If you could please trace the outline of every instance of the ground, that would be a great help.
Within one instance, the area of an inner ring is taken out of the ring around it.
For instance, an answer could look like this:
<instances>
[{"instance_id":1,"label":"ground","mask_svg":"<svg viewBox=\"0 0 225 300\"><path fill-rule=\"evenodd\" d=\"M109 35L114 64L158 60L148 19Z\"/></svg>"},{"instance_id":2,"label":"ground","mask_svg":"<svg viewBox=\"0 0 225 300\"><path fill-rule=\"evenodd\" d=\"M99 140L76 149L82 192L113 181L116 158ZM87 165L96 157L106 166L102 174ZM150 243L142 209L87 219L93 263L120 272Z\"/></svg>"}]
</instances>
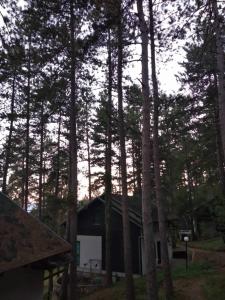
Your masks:
<instances>
[{"instance_id":1,"label":"ground","mask_svg":"<svg viewBox=\"0 0 225 300\"><path fill-rule=\"evenodd\" d=\"M218 256L218 252L203 251L205 250L194 248L196 257L201 258L201 255L205 260L206 254L209 255L209 259L204 262L194 262L189 265L187 271L184 263L180 265L175 264L173 271L173 278L175 294L174 300L225 300L225 270L224 266L216 264L211 261L211 257ZM84 300L124 300L124 293L125 285L123 280L112 287L113 288L103 289L81 299ZM145 291L145 278L139 278L135 279L136 297L137 300L146 300ZM159 270L158 279L160 290L160 300L166 299L163 294L162 274Z\"/></svg>"},{"instance_id":2,"label":"ground","mask_svg":"<svg viewBox=\"0 0 225 300\"><path fill-rule=\"evenodd\" d=\"M188 244L193 248L196 248L205 250L216 251L225 251L225 244L221 237L216 237L212 239L208 239L197 241L193 241Z\"/></svg>"},{"instance_id":3,"label":"ground","mask_svg":"<svg viewBox=\"0 0 225 300\"><path fill-rule=\"evenodd\" d=\"M176 298L178 299L189 300L193 299L198 300L202 300L207 298L204 298L204 294L203 289L204 281L202 278L196 279L197 278L193 279L179 279L175 281L174 285L177 297Z\"/></svg>"},{"instance_id":4,"label":"ground","mask_svg":"<svg viewBox=\"0 0 225 300\"><path fill-rule=\"evenodd\" d=\"M225 251L222 249L224 245L221 242L220 238L189 243L189 260L192 256L192 262L188 264L188 268L186 271L185 260L177 260L173 261L173 278L175 294L174 300L225 300ZM119 283L114 284L112 288L102 288L88 296L80 298L83 300L125 300L125 284L122 279ZM145 278L141 277L136 279L135 278L136 300L146 300ZM161 271L158 271L158 281L160 289L160 300L164 300L165 298L163 294L163 275ZM178 250L185 249L184 245L180 244Z\"/></svg>"}]
</instances>

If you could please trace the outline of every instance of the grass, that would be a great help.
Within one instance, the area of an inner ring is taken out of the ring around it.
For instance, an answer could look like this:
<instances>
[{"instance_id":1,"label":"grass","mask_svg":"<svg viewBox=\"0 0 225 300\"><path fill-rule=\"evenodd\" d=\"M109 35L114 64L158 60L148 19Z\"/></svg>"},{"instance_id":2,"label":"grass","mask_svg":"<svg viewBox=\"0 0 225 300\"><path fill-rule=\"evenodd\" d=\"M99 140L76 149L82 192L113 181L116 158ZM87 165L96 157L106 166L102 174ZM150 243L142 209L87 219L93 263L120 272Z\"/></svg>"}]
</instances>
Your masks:
<instances>
[{"instance_id":1,"label":"grass","mask_svg":"<svg viewBox=\"0 0 225 300\"><path fill-rule=\"evenodd\" d=\"M206 300L215 300L213 299L220 300L224 300L225 296L225 278L224 274L219 274L206 278L205 282L203 286L203 290L205 297Z\"/></svg>"},{"instance_id":2,"label":"grass","mask_svg":"<svg viewBox=\"0 0 225 300\"><path fill-rule=\"evenodd\" d=\"M196 294L193 294L193 298L186 298L186 291L192 291L192 286L200 280L202 293L205 300L224 300L225 290L225 273L223 269L217 270L212 267L209 263L191 263L188 267L187 271L185 266L178 266L173 269L172 274L174 283L176 287L179 287L179 293L176 289L175 293L174 300L178 300L195 299ZM83 300L125 300L125 281L121 280L115 284L110 288L101 289L88 296L80 298ZM135 286L136 300L146 300L146 286L144 277L139 277L134 280ZM159 291L159 300L165 300L164 292L162 286L163 278L163 274L160 270L157 275L158 283L160 288ZM185 287L180 289L180 284Z\"/></svg>"},{"instance_id":3,"label":"grass","mask_svg":"<svg viewBox=\"0 0 225 300\"><path fill-rule=\"evenodd\" d=\"M172 274L174 280L182 278L183 279L190 279L198 277L205 275L209 275L214 273L215 271L209 263L192 263L188 266L188 270L187 271L185 266L179 266L174 269L172 273Z\"/></svg>"},{"instance_id":4,"label":"grass","mask_svg":"<svg viewBox=\"0 0 225 300\"><path fill-rule=\"evenodd\" d=\"M172 275L174 280L180 279L187 280L197 278L201 276L210 276L211 274L215 274L215 270L208 264L199 264L195 263L190 265L187 272L185 266L176 267L173 271ZM82 300L119 300L117 299L124 300L125 298L125 284L124 280L122 280L115 284L112 288L108 288L100 290L89 296L83 297ZM144 276L139 278L135 279L135 283L136 299L139 300L146 300L146 289L145 280ZM162 287L163 276L162 272L158 272L158 284ZM165 299L162 288L161 287L159 294L161 300ZM184 299L182 295L176 294L174 299ZM212 297L208 299L213 299Z\"/></svg>"},{"instance_id":5,"label":"grass","mask_svg":"<svg viewBox=\"0 0 225 300\"><path fill-rule=\"evenodd\" d=\"M198 241L194 241L189 243L189 246L195 248L204 249L202 250L217 251L225 251L225 244L222 239L221 237L216 237L216 238L204 240Z\"/></svg>"}]
</instances>

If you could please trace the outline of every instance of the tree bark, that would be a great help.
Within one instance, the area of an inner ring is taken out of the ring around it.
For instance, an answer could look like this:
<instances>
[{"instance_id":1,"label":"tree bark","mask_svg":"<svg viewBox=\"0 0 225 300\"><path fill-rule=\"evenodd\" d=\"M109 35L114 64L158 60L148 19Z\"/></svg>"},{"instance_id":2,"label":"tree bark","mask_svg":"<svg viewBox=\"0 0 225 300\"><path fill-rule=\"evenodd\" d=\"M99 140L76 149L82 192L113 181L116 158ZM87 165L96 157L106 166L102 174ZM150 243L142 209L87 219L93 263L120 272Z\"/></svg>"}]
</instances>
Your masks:
<instances>
[{"instance_id":1,"label":"tree bark","mask_svg":"<svg viewBox=\"0 0 225 300\"><path fill-rule=\"evenodd\" d=\"M197 235L194 224L195 221L193 203L195 198L194 191L193 180L191 172L191 166L190 161L188 155L188 151L187 144L186 140L184 140L184 144L185 158L186 158L185 162L187 174L188 192L188 202L190 217L191 222L191 226L192 236L194 240L197 238Z\"/></svg>"},{"instance_id":2,"label":"tree bark","mask_svg":"<svg viewBox=\"0 0 225 300\"><path fill-rule=\"evenodd\" d=\"M61 131L61 123L62 113L60 108L58 123L58 127L57 140L57 153L56 170L56 174L55 191L55 198L57 199L59 196L59 187L60 171L60 147Z\"/></svg>"},{"instance_id":3,"label":"tree bark","mask_svg":"<svg viewBox=\"0 0 225 300\"><path fill-rule=\"evenodd\" d=\"M161 243L162 263L164 272L165 294L167 300L172 299L173 297L173 287L170 263L168 249L168 242L167 240L168 236L167 227L164 209L162 200L160 171L159 144L158 128L159 116L158 108L159 104L159 100L158 85L156 71L155 46L154 24L153 9L153 5L152 0L149 0L150 27L151 54L151 69L152 73L153 93L154 110L153 115L153 151L154 167L154 171L155 189L158 212L159 230Z\"/></svg>"},{"instance_id":4,"label":"tree bark","mask_svg":"<svg viewBox=\"0 0 225 300\"><path fill-rule=\"evenodd\" d=\"M70 127L69 138L70 136L69 145L69 164L70 162L69 171L69 183L68 190L69 212L69 240L72 246L72 252L73 260L70 265L69 282L69 300L74 300L78 299L77 290L77 266L76 257L77 253L76 249L77 233L77 190L78 186L77 175L77 119L76 98L75 67L76 67L75 48L75 26L74 5L74 1L70 0L70 47L71 71L70 78L71 85L70 106Z\"/></svg>"},{"instance_id":5,"label":"tree bark","mask_svg":"<svg viewBox=\"0 0 225 300\"><path fill-rule=\"evenodd\" d=\"M143 118L142 141L142 170L143 174L142 197L142 214L143 222L144 244L145 261L146 271L146 275L147 297L148 300L158 300L158 292L156 274L156 267L155 244L153 223L152 214L152 190L151 183L152 179L150 166L151 164L150 158L152 156L150 148L150 100L148 64L148 30L146 22L144 18L143 5L143 0L137 0L137 7L141 34L142 46L142 82L143 104Z\"/></svg>"},{"instance_id":6,"label":"tree bark","mask_svg":"<svg viewBox=\"0 0 225 300\"><path fill-rule=\"evenodd\" d=\"M91 181L91 162L90 147L90 143L89 130L89 126L88 121L89 123L88 112L88 106L86 101L86 136L87 150L87 154L88 170L88 197L90 202L92 198Z\"/></svg>"},{"instance_id":7,"label":"tree bark","mask_svg":"<svg viewBox=\"0 0 225 300\"><path fill-rule=\"evenodd\" d=\"M15 70L13 75L12 90L11 104L10 119L10 125L8 139L6 148L5 161L4 167L3 170L3 179L2 192L6 194L7 194L7 180L8 170L10 162L11 151L12 141L12 137L14 120L14 116L15 100L15 91L16 77L16 73Z\"/></svg>"},{"instance_id":8,"label":"tree bark","mask_svg":"<svg viewBox=\"0 0 225 300\"><path fill-rule=\"evenodd\" d=\"M44 102L42 99L41 106L41 111L40 130L40 152L39 171L39 195L38 210L38 214L40 220L42 217L43 191L43 160L44 142Z\"/></svg>"},{"instance_id":9,"label":"tree bark","mask_svg":"<svg viewBox=\"0 0 225 300\"><path fill-rule=\"evenodd\" d=\"M224 155L222 142L220 125L219 118L219 111L218 98L218 94L215 98L214 109L214 119L216 134L217 155L218 172L218 176L220 180L221 189L222 189L224 196L225 194L225 179L224 160ZM218 75L214 74L214 83L216 90L217 88L217 76Z\"/></svg>"},{"instance_id":10,"label":"tree bark","mask_svg":"<svg viewBox=\"0 0 225 300\"><path fill-rule=\"evenodd\" d=\"M222 16L219 15L218 8L217 0L210 0L212 1L212 5L215 23L214 24L215 28L216 42L216 59L217 69L218 83L217 87L218 91L219 113L220 127L221 136L223 148L223 153L225 157L225 83L224 74L225 70L224 59L224 55L222 39L223 21Z\"/></svg>"},{"instance_id":11,"label":"tree bark","mask_svg":"<svg viewBox=\"0 0 225 300\"><path fill-rule=\"evenodd\" d=\"M122 8L119 0L118 7L118 26L117 30L118 38L118 58L117 81L118 103L118 111L120 151L120 158L122 189L122 208L123 230L123 234L124 256L124 263L126 283L126 299L131 300L135 299L134 285L133 281L132 266L132 255L130 231L130 225L128 211L128 202L127 179L126 159L125 132L124 120L123 103L122 80L123 54L123 48L122 25Z\"/></svg>"},{"instance_id":12,"label":"tree bark","mask_svg":"<svg viewBox=\"0 0 225 300\"><path fill-rule=\"evenodd\" d=\"M48 300L52 300L53 288L53 271L51 270L49 270L49 274L48 289L48 293L47 298Z\"/></svg>"},{"instance_id":13,"label":"tree bark","mask_svg":"<svg viewBox=\"0 0 225 300\"><path fill-rule=\"evenodd\" d=\"M22 187L21 188L21 207L24 208L25 196L24 198L25 194L25 184L24 180L25 176L25 153L23 153L22 158L22 170L21 183Z\"/></svg>"},{"instance_id":14,"label":"tree bark","mask_svg":"<svg viewBox=\"0 0 225 300\"><path fill-rule=\"evenodd\" d=\"M136 171L137 187L137 193L140 197L141 199L142 189L142 185L141 181L142 183L141 172L142 168L141 163L142 156L141 155L141 142L138 141L135 147L136 149Z\"/></svg>"},{"instance_id":15,"label":"tree bark","mask_svg":"<svg viewBox=\"0 0 225 300\"><path fill-rule=\"evenodd\" d=\"M107 136L106 157L105 180L105 195L106 199L105 210L105 220L106 240L106 244L105 248L106 258L105 265L106 263L106 285L111 287L112 283L112 276L111 253L111 215L112 181L112 172L111 168L112 162L112 122L111 118L112 112L112 64L111 35L110 28L108 31L108 62L107 60L108 68L108 90L107 113Z\"/></svg>"},{"instance_id":16,"label":"tree bark","mask_svg":"<svg viewBox=\"0 0 225 300\"><path fill-rule=\"evenodd\" d=\"M30 166L30 101L31 103L30 95L30 91L31 71L31 34L29 34L29 40L28 57L28 61L27 88L27 102L26 121L26 137L25 156L25 176L24 181L25 185L24 196L24 208L27 212L28 207L29 187Z\"/></svg>"},{"instance_id":17,"label":"tree bark","mask_svg":"<svg viewBox=\"0 0 225 300\"><path fill-rule=\"evenodd\" d=\"M137 180L136 176L135 167L136 163L135 156L135 142L133 138L131 141L131 150L132 166L132 175L133 187L133 191L137 192L136 191L136 180Z\"/></svg>"}]
</instances>

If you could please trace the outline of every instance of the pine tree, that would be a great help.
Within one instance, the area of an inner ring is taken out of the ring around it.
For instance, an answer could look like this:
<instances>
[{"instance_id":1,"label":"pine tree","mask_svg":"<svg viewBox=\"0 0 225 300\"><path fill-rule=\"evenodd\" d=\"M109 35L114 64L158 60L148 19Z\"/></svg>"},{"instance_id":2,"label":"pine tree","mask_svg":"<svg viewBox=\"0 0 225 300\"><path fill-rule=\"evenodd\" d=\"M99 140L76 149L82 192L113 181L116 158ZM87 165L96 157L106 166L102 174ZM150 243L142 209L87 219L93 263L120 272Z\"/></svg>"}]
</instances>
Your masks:
<instances>
[{"instance_id":1,"label":"pine tree","mask_svg":"<svg viewBox=\"0 0 225 300\"><path fill-rule=\"evenodd\" d=\"M171 271L169 258L167 237L168 237L166 220L165 217L165 213L162 200L161 185L160 173L159 138L159 131L158 127L159 119L159 98L158 85L156 73L155 43L155 28L153 12L153 4L152 0L149 1L150 23L150 28L151 54L151 67L152 73L153 95L153 107L154 105L153 120L154 123L153 128L153 150L154 170L155 190L158 213L159 229L161 245L162 253L162 262L165 276L164 280L165 286L165 293L166 299L173 299L173 288Z\"/></svg>"},{"instance_id":2,"label":"pine tree","mask_svg":"<svg viewBox=\"0 0 225 300\"><path fill-rule=\"evenodd\" d=\"M156 275L156 261L154 245L155 241L154 236L153 222L152 215L152 187L151 185L152 177L150 165L150 159L152 154L150 152L150 100L148 64L148 28L144 17L143 6L143 0L137 0L137 6L140 30L141 31L142 49L142 82L143 104L143 117L142 140L142 174L143 178L142 191L142 215L143 223L144 243L146 274L147 298L153 300L158 299L158 295Z\"/></svg>"}]
</instances>

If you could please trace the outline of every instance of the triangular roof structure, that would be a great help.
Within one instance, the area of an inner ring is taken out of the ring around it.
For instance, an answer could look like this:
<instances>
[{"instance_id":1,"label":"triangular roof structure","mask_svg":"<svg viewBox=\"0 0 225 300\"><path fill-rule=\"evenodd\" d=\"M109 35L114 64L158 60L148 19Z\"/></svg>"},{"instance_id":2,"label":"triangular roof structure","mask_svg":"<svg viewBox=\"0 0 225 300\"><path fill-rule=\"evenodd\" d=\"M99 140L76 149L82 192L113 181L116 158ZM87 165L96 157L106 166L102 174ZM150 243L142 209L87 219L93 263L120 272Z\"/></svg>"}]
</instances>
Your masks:
<instances>
[{"instance_id":1,"label":"triangular roof structure","mask_svg":"<svg viewBox=\"0 0 225 300\"><path fill-rule=\"evenodd\" d=\"M134 198L131 196L129 196L128 205L128 212L130 221L138 226L142 228L142 218L141 199L138 199L138 201L134 201ZM112 209L121 215L122 215L122 196L118 194L112 194ZM105 194L100 195L102 196L97 197L90 201L79 209L78 213L84 210L89 208L92 204L99 201L105 205ZM154 223L158 223L158 211L156 206L153 202L152 213L153 221ZM172 216L167 214L167 221L174 221L176 218Z\"/></svg>"},{"instance_id":2,"label":"triangular roof structure","mask_svg":"<svg viewBox=\"0 0 225 300\"><path fill-rule=\"evenodd\" d=\"M142 228L142 222L141 207L137 209L132 206L132 197L129 197L128 206L129 204L128 212L130 221L138 226L138 227ZM122 199L121 195L114 194L113 196L112 194L112 209L121 215L122 215ZM105 205L105 194L95 198L80 208L79 212L89 208L94 203L99 201ZM154 213L154 221L157 222L157 215L156 218Z\"/></svg>"},{"instance_id":3,"label":"triangular roof structure","mask_svg":"<svg viewBox=\"0 0 225 300\"><path fill-rule=\"evenodd\" d=\"M26 212L15 203L8 198L7 196L0 192L0 273L22 266L37 262L53 256L71 251L71 245L60 237L49 228L31 215Z\"/></svg>"}]
</instances>

